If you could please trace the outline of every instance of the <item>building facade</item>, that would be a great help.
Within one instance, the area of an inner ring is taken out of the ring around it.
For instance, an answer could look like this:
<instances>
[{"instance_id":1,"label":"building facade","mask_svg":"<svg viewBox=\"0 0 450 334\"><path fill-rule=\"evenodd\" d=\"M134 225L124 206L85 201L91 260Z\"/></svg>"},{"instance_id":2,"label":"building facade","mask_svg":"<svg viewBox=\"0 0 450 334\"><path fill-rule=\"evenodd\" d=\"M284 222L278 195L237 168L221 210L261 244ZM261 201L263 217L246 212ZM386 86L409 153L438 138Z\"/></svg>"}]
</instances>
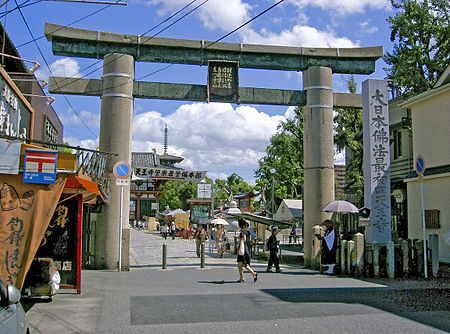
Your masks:
<instances>
[{"instance_id":1,"label":"building facade","mask_svg":"<svg viewBox=\"0 0 450 334\"><path fill-rule=\"evenodd\" d=\"M410 173L404 180L407 186L408 220L408 239L423 239L423 212L425 216L425 223L427 240L430 234L437 234L439 238L439 256L441 262L450 263L450 147L449 143L450 115L450 65L438 81L434 88L411 98L402 103L401 107L410 109L412 121L413 155L415 160L420 155L424 158L425 164L424 180L420 180L416 172ZM425 212L422 211L421 181L423 183Z\"/></svg>"}]
</instances>

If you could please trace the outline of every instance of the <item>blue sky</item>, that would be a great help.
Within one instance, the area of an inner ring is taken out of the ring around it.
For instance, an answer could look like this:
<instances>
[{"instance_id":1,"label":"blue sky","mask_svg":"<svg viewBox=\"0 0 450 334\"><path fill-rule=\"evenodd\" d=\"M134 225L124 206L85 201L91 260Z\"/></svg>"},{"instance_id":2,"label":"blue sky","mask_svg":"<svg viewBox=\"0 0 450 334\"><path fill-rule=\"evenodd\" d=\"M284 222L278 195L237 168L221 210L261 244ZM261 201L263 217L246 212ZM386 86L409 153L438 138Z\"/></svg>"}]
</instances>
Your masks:
<instances>
[{"instance_id":1,"label":"blue sky","mask_svg":"<svg viewBox=\"0 0 450 334\"><path fill-rule=\"evenodd\" d=\"M272 0L196 0L129 0L127 6L49 1L42 1L28 6L32 1L9 0L0 10L1 20L14 44L23 58L37 60L42 66L37 72L38 78L47 79L50 73L46 62L55 76L71 76L80 77L96 69L88 78L101 78L102 63L95 59L71 58L52 55L51 44L43 37L36 42L44 56L44 60L35 43L29 43L32 38L27 25L35 38L43 36L45 22L67 25L82 18L71 27L137 35L143 34L188 4L193 3L177 16L146 35L152 36L191 10L190 14L157 36L162 37L215 41L277 2ZM182 156L185 160L180 166L187 169L206 170L211 178L224 178L234 172L253 184L254 171L279 123L291 115L291 108L278 106L242 105L135 99L134 104L133 137L133 151L145 152L156 148L158 153L163 153L164 123L168 124L169 140L169 154ZM384 52L392 50L389 27L386 19L395 14L388 0L287 0L224 40L226 42L322 47L365 47L383 45ZM64 125L64 140L71 144L94 149L98 143L100 112L100 97L66 96L71 105L61 95L51 95L56 99L52 105ZM302 89L301 74L294 72L240 69L240 86L287 89ZM207 70L206 66L175 65L144 79L149 81L206 84ZM139 78L167 66L162 64L136 63L135 77ZM359 92L361 82L369 78L384 79L386 63L378 59L375 74L356 76ZM345 92L344 75L333 75L333 91ZM19 11L14 9L17 3L26 5ZM337 155L336 162L342 163L342 155ZM83 125L73 109L89 127Z\"/></svg>"}]
</instances>

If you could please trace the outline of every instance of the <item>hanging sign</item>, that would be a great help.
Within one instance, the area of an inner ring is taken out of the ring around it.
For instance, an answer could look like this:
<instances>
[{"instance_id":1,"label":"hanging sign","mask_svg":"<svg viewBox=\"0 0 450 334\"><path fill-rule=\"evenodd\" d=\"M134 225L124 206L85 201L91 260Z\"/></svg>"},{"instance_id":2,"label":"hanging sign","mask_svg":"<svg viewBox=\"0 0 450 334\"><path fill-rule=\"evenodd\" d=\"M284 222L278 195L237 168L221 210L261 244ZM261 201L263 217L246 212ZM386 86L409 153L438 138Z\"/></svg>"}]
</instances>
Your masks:
<instances>
[{"instance_id":1,"label":"hanging sign","mask_svg":"<svg viewBox=\"0 0 450 334\"><path fill-rule=\"evenodd\" d=\"M19 172L20 153L21 145L21 141L13 141L0 138L0 174L13 174L17 175Z\"/></svg>"},{"instance_id":2,"label":"hanging sign","mask_svg":"<svg viewBox=\"0 0 450 334\"><path fill-rule=\"evenodd\" d=\"M208 74L207 97L207 102L222 102L239 103L239 81L238 77L239 63L235 61L210 60L208 63Z\"/></svg>"},{"instance_id":3,"label":"hanging sign","mask_svg":"<svg viewBox=\"0 0 450 334\"><path fill-rule=\"evenodd\" d=\"M3 68L0 68L0 135L19 138L29 138L31 130L31 122L33 110L31 106L23 96L20 91Z\"/></svg>"},{"instance_id":4,"label":"hanging sign","mask_svg":"<svg viewBox=\"0 0 450 334\"><path fill-rule=\"evenodd\" d=\"M25 160L23 176L23 182L29 183L54 184L56 179L57 151L48 150L32 149L25 149Z\"/></svg>"},{"instance_id":5,"label":"hanging sign","mask_svg":"<svg viewBox=\"0 0 450 334\"><path fill-rule=\"evenodd\" d=\"M202 181L206 175L206 171L193 171L174 169L168 169L152 167L135 167L133 172L135 176L144 180L173 180L198 182Z\"/></svg>"}]
</instances>

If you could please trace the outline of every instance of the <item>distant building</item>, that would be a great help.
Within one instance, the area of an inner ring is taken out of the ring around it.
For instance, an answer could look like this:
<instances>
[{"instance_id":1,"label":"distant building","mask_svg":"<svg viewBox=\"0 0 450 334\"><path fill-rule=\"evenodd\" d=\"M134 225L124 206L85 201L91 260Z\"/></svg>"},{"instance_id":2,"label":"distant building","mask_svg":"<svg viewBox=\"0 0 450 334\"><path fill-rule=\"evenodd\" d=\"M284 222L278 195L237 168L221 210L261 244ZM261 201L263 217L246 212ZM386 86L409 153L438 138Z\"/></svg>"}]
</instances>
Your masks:
<instances>
[{"instance_id":1,"label":"distant building","mask_svg":"<svg viewBox=\"0 0 450 334\"><path fill-rule=\"evenodd\" d=\"M344 197L345 195L345 189L344 191L345 184L345 180L346 166L344 165L334 165L335 175L335 187L336 185L335 192L335 197L337 198Z\"/></svg>"},{"instance_id":2,"label":"distant building","mask_svg":"<svg viewBox=\"0 0 450 334\"><path fill-rule=\"evenodd\" d=\"M303 215L302 200L287 199L283 199L274 216L274 219L280 221L288 222L292 223L302 221Z\"/></svg>"},{"instance_id":3,"label":"distant building","mask_svg":"<svg viewBox=\"0 0 450 334\"><path fill-rule=\"evenodd\" d=\"M29 116L25 114L20 115L20 119L24 120L28 117L30 120L29 129L27 129L26 138L40 141L48 143L63 144L63 126L59 118L54 110L50 105L53 100L52 96L46 96L43 90L44 82L36 78L33 72L39 65L36 61L27 61L23 60L0 23L0 41L3 46L3 54L0 58L2 68L5 70L12 82L18 89L25 100L27 100L33 109L33 114ZM50 145L42 144L43 147L55 148ZM21 113L27 113L26 109L21 109ZM4 116L9 117L14 119L14 115ZM7 134L0 130L0 134ZM31 70L26 65L30 65ZM5 112L8 113L8 107ZM3 89L3 83L1 88Z\"/></svg>"},{"instance_id":4,"label":"distant building","mask_svg":"<svg viewBox=\"0 0 450 334\"><path fill-rule=\"evenodd\" d=\"M130 220L141 219L145 216L150 217L155 217L158 211L159 197L163 194L162 185L170 179L168 174L163 175L162 171L172 170L180 172L184 170L175 166L175 164L182 162L183 158L166 154L160 155L155 152L132 152L132 163L133 175L131 180L130 197ZM148 175L151 173L153 178ZM157 176L156 173L161 171Z\"/></svg>"},{"instance_id":5,"label":"distant building","mask_svg":"<svg viewBox=\"0 0 450 334\"><path fill-rule=\"evenodd\" d=\"M252 192L244 194L238 194L232 197L237 201L237 206L241 211L242 212L247 212L252 213L251 201L252 197L253 199L256 195Z\"/></svg>"}]
</instances>

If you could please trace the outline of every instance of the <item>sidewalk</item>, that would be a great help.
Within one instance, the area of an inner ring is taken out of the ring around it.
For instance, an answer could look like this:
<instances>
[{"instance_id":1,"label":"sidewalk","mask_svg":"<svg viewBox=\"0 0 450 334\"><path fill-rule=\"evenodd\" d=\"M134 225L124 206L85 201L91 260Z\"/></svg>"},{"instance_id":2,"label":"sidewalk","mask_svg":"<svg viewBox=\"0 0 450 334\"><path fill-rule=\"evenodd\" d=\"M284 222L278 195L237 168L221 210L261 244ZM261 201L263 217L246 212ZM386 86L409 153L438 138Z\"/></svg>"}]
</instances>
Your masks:
<instances>
[{"instance_id":1,"label":"sidewalk","mask_svg":"<svg viewBox=\"0 0 450 334\"><path fill-rule=\"evenodd\" d=\"M156 233L131 230L131 241L130 272L82 270L82 295L60 291L49 304L35 304L27 313L31 333L165 333L259 333L269 330L275 333L320 333L332 331L336 333L372 333L375 327L377 333L443 333L450 330L448 296L450 283L436 285L432 282L410 281L406 295L400 282L385 280L358 280L347 277L325 276L297 265L282 265L283 273L265 273L266 262L253 260L251 267L260 273L258 282L254 283L250 273L245 273L245 283L234 283L239 278L235 255L226 254L223 258L218 258L216 253L206 252L206 268L200 268L200 261L195 252L195 242L177 238L164 240ZM167 243L167 269L162 269L161 251L163 242Z\"/></svg>"}]
</instances>

